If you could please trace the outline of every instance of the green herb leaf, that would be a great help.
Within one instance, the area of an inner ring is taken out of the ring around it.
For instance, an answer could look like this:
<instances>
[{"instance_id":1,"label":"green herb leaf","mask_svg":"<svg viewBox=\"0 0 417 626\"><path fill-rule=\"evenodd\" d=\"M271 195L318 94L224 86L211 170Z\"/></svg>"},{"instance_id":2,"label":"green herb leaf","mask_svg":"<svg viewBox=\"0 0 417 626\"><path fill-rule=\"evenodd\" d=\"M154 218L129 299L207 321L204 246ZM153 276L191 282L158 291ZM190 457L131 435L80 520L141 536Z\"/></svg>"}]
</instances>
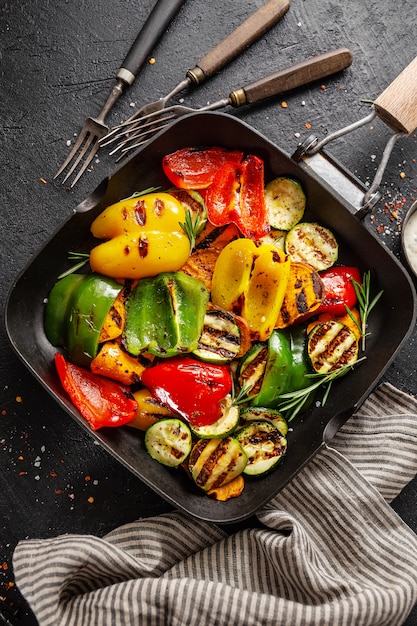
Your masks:
<instances>
[{"instance_id":1,"label":"green herb leaf","mask_svg":"<svg viewBox=\"0 0 417 626\"><path fill-rule=\"evenodd\" d=\"M80 261L58 276L58 280L78 271L80 269L88 262L90 257L89 253L74 252L69 251L67 257L69 261Z\"/></svg>"},{"instance_id":2,"label":"green herb leaf","mask_svg":"<svg viewBox=\"0 0 417 626\"><path fill-rule=\"evenodd\" d=\"M383 294L383 290L378 292L372 300L371 297L371 274L369 270L363 274L362 281L362 285L353 279L351 279L357 297L360 317L360 326L357 321L357 320L350 309L346 307L347 312L349 315L355 322L361 332L362 342L362 351L365 351L366 337L370 334L366 332L369 315Z\"/></svg>"},{"instance_id":3,"label":"green herb leaf","mask_svg":"<svg viewBox=\"0 0 417 626\"><path fill-rule=\"evenodd\" d=\"M135 192L130 196L127 198L126 199L134 198L151 193L154 193L160 190L160 187L150 187L141 191Z\"/></svg>"},{"instance_id":4,"label":"green herb leaf","mask_svg":"<svg viewBox=\"0 0 417 626\"><path fill-rule=\"evenodd\" d=\"M206 221L205 219L196 214L194 218L192 211L188 209L185 216L185 223L180 222L180 226L189 239L191 251L195 246L196 240L202 229Z\"/></svg>"}]
</instances>

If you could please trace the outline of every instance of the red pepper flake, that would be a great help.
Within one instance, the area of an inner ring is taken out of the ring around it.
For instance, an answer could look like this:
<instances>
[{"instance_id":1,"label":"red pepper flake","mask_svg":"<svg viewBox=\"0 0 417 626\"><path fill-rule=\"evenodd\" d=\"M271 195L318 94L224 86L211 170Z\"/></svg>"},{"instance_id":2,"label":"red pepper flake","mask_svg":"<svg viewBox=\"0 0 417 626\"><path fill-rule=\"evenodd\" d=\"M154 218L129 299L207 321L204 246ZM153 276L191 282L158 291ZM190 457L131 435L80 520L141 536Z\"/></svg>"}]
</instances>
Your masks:
<instances>
[{"instance_id":1,"label":"red pepper flake","mask_svg":"<svg viewBox=\"0 0 417 626\"><path fill-rule=\"evenodd\" d=\"M61 495L63 491L62 489L56 489L55 492L56 495Z\"/></svg>"},{"instance_id":2,"label":"red pepper flake","mask_svg":"<svg viewBox=\"0 0 417 626\"><path fill-rule=\"evenodd\" d=\"M24 460L24 458L21 454L18 458L19 461Z\"/></svg>"},{"instance_id":3,"label":"red pepper flake","mask_svg":"<svg viewBox=\"0 0 417 626\"><path fill-rule=\"evenodd\" d=\"M7 413L7 412L4 408L1 413L4 417Z\"/></svg>"},{"instance_id":4,"label":"red pepper flake","mask_svg":"<svg viewBox=\"0 0 417 626\"><path fill-rule=\"evenodd\" d=\"M40 181L41 182L44 184L47 184L47 181L43 178L42 177L39 179Z\"/></svg>"},{"instance_id":5,"label":"red pepper flake","mask_svg":"<svg viewBox=\"0 0 417 626\"><path fill-rule=\"evenodd\" d=\"M56 477L57 475L57 473L53 470L50 471L50 476L52 477Z\"/></svg>"},{"instance_id":6,"label":"red pepper flake","mask_svg":"<svg viewBox=\"0 0 417 626\"><path fill-rule=\"evenodd\" d=\"M27 475L27 471L22 471L21 473L20 471L18 475L21 476Z\"/></svg>"},{"instance_id":7,"label":"red pepper flake","mask_svg":"<svg viewBox=\"0 0 417 626\"><path fill-rule=\"evenodd\" d=\"M281 101L281 107L283 108L287 108L288 106L287 102L283 101L282 103Z\"/></svg>"},{"instance_id":8,"label":"red pepper flake","mask_svg":"<svg viewBox=\"0 0 417 626\"><path fill-rule=\"evenodd\" d=\"M17 403L22 403L22 401L23 401L21 396L16 396L15 400L16 400Z\"/></svg>"},{"instance_id":9,"label":"red pepper flake","mask_svg":"<svg viewBox=\"0 0 417 626\"><path fill-rule=\"evenodd\" d=\"M321 84L320 89L324 91L325 90L327 89L326 85L322 85Z\"/></svg>"},{"instance_id":10,"label":"red pepper flake","mask_svg":"<svg viewBox=\"0 0 417 626\"><path fill-rule=\"evenodd\" d=\"M94 498L95 497L91 496L88 498L88 501L91 505L94 501Z\"/></svg>"},{"instance_id":11,"label":"red pepper flake","mask_svg":"<svg viewBox=\"0 0 417 626\"><path fill-rule=\"evenodd\" d=\"M10 582L5 583L5 589L6 591L14 587L14 582L12 581L8 581Z\"/></svg>"},{"instance_id":12,"label":"red pepper flake","mask_svg":"<svg viewBox=\"0 0 417 626\"><path fill-rule=\"evenodd\" d=\"M91 476L87 475L85 477L85 481L87 481L87 482L91 480Z\"/></svg>"},{"instance_id":13,"label":"red pepper flake","mask_svg":"<svg viewBox=\"0 0 417 626\"><path fill-rule=\"evenodd\" d=\"M8 566L7 562L3 562L1 568L2 566L2 568L4 571L8 570Z\"/></svg>"},{"instance_id":14,"label":"red pepper flake","mask_svg":"<svg viewBox=\"0 0 417 626\"><path fill-rule=\"evenodd\" d=\"M305 128L307 129L311 129L311 124L308 122L305 123Z\"/></svg>"}]
</instances>

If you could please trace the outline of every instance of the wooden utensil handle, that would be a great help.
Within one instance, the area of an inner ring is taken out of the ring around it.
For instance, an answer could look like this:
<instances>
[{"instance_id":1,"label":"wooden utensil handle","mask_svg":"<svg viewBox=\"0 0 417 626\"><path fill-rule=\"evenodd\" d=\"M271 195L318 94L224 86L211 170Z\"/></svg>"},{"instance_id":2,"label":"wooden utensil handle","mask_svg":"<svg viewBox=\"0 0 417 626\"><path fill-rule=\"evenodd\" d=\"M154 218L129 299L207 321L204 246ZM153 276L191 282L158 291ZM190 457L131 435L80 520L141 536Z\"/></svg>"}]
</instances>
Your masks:
<instances>
[{"instance_id":1,"label":"wooden utensil handle","mask_svg":"<svg viewBox=\"0 0 417 626\"><path fill-rule=\"evenodd\" d=\"M274 73L231 93L229 96L231 100L231 104L236 107L257 102L266 98L280 94L323 78L348 67L352 61L352 54L350 50L346 48L342 48L324 53Z\"/></svg>"},{"instance_id":2,"label":"wooden utensil handle","mask_svg":"<svg viewBox=\"0 0 417 626\"><path fill-rule=\"evenodd\" d=\"M289 0L269 0L264 4L233 31L221 42L196 63L196 67L186 73L195 84L201 84L207 78L213 75L241 53L244 49L258 39L274 25L275 25L288 10L290 6Z\"/></svg>"},{"instance_id":3,"label":"wooden utensil handle","mask_svg":"<svg viewBox=\"0 0 417 626\"><path fill-rule=\"evenodd\" d=\"M378 97L374 103L377 114L384 123L396 132L403 132L409 134L417 128L417 56Z\"/></svg>"},{"instance_id":4,"label":"wooden utensil handle","mask_svg":"<svg viewBox=\"0 0 417 626\"><path fill-rule=\"evenodd\" d=\"M172 20L186 0L158 0L155 5L127 54L117 74L117 78L119 78L130 85L134 82L136 76L151 54L160 38L166 30Z\"/></svg>"}]
</instances>

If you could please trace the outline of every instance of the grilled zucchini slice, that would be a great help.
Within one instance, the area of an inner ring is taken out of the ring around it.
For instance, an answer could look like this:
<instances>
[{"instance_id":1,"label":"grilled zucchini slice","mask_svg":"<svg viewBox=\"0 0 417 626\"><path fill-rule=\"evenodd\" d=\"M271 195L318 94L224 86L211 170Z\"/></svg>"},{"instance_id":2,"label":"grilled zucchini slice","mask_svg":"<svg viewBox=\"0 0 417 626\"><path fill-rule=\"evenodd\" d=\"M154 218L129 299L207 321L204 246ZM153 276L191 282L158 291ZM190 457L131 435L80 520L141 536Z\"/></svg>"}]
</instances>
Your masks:
<instances>
[{"instance_id":1,"label":"grilled zucchini slice","mask_svg":"<svg viewBox=\"0 0 417 626\"><path fill-rule=\"evenodd\" d=\"M239 422L239 410L237 406L232 405L232 399L230 395L222 402L222 414L220 418L210 425L200 426L190 426L193 433L200 438L222 438L231 434L236 428Z\"/></svg>"},{"instance_id":2,"label":"grilled zucchini slice","mask_svg":"<svg viewBox=\"0 0 417 626\"><path fill-rule=\"evenodd\" d=\"M288 231L303 218L306 204L306 197L303 189L300 183L293 179L285 177L278 177L267 184L265 188L265 200L270 226L274 229Z\"/></svg>"},{"instance_id":3,"label":"grilled zucchini slice","mask_svg":"<svg viewBox=\"0 0 417 626\"><path fill-rule=\"evenodd\" d=\"M247 456L247 463L243 471L244 475L258 476L270 471L281 461L287 450L287 440L282 434L271 422L263 420L256 420L245 426L236 433L236 438L242 447Z\"/></svg>"},{"instance_id":4,"label":"grilled zucchini slice","mask_svg":"<svg viewBox=\"0 0 417 626\"><path fill-rule=\"evenodd\" d=\"M308 338L308 353L314 370L322 375L336 370L343 366L352 364L357 360L359 351L358 340L355 334L349 327L338 321L334 320L329 320L316 325L311 332Z\"/></svg>"},{"instance_id":5,"label":"grilled zucchini slice","mask_svg":"<svg viewBox=\"0 0 417 626\"><path fill-rule=\"evenodd\" d=\"M317 271L321 271L329 268L337 261L338 255L338 244L334 235L329 229L324 227L317 223L311 222L301 222L293 227L288 233L285 239L285 251L290 257L291 261L307 263Z\"/></svg>"},{"instance_id":6,"label":"grilled zucchini slice","mask_svg":"<svg viewBox=\"0 0 417 626\"><path fill-rule=\"evenodd\" d=\"M182 464L187 458L190 453L192 445L192 436L189 428L182 420L175 418L159 419L147 429L145 433L145 447L150 456L155 460L164 465L170 467L176 467Z\"/></svg>"},{"instance_id":7,"label":"grilled zucchini slice","mask_svg":"<svg viewBox=\"0 0 417 626\"><path fill-rule=\"evenodd\" d=\"M237 373L237 379L241 390L246 389L248 397L254 396L259 393L266 367L268 356L268 343L256 342L241 359L238 366Z\"/></svg>"},{"instance_id":8,"label":"grilled zucchini slice","mask_svg":"<svg viewBox=\"0 0 417 626\"><path fill-rule=\"evenodd\" d=\"M237 357L240 351L240 330L233 314L223 309L216 307L208 308L205 314L203 327L197 349L192 353L198 358L204 361L216 363L228 363Z\"/></svg>"},{"instance_id":9,"label":"grilled zucchini slice","mask_svg":"<svg viewBox=\"0 0 417 626\"><path fill-rule=\"evenodd\" d=\"M288 425L286 420L278 410L262 407L246 407L240 411L240 417L243 422L262 421L266 421L272 423L280 432L284 436L286 436L288 432Z\"/></svg>"},{"instance_id":10,"label":"grilled zucchini slice","mask_svg":"<svg viewBox=\"0 0 417 626\"><path fill-rule=\"evenodd\" d=\"M207 491L221 487L231 481L242 473L247 463L247 456L237 439L230 437L223 438L201 439L194 445L191 451L188 463L189 470L196 485L203 490Z\"/></svg>"}]
</instances>

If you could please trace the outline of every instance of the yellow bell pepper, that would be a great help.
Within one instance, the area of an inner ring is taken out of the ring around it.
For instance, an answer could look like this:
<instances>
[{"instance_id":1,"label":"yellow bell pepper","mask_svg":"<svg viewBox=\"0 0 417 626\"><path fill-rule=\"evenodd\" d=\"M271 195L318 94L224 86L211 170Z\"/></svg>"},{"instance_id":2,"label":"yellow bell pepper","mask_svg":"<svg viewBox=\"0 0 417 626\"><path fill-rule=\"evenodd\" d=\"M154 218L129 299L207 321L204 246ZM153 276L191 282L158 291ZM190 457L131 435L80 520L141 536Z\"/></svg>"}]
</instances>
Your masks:
<instances>
[{"instance_id":1,"label":"yellow bell pepper","mask_svg":"<svg viewBox=\"0 0 417 626\"><path fill-rule=\"evenodd\" d=\"M247 287L249 280L254 258L258 252L256 245L252 239L242 238L233 241L226 245L220 253L215 265L212 278L211 291L212 302L216 305L226 310L238 313L240 314L240 310L241 304L239 300Z\"/></svg>"},{"instance_id":2,"label":"yellow bell pepper","mask_svg":"<svg viewBox=\"0 0 417 626\"><path fill-rule=\"evenodd\" d=\"M139 279L163 272L177 271L183 266L190 254L190 241L180 224L185 223L186 215L184 206L175 198L167 193L152 193L137 197L125 199L106 208L92 223L91 232L98 239L108 239L91 250L89 263L94 271L115 278Z\"/></svg>"},{"instance_id":3,"label":"yellow bell pepper","mask_svg":"<svg viewBox=\"0 0 417 626\"><path fill-rule=\"evenodd\" d=\"M218 257L213 275L211 292L212 302L216 305L239 314L248 322L253 340L267 340L273 329L286 292L290 268L290 260L284 252L271 244L264 244L257 246L252 240L243 238L233 241L225 247Z\"/></svg>"},{"instance_id":4,"label":"yellow bell pepper","mask_svg":"<svg viewBox=\"0 0 417 626\"><path fill-rule=\"evenodd\" d=\"M242 316L249 322L252 338L257 338L262 341L266 340L274 329L275 323L283 302L287 287L290 269L290 261L283 251L279 250L271 244L264 244L258 250L258 255L254 260L251 275L244 294L242 309Z\"/></svg>"}]
</instances>

